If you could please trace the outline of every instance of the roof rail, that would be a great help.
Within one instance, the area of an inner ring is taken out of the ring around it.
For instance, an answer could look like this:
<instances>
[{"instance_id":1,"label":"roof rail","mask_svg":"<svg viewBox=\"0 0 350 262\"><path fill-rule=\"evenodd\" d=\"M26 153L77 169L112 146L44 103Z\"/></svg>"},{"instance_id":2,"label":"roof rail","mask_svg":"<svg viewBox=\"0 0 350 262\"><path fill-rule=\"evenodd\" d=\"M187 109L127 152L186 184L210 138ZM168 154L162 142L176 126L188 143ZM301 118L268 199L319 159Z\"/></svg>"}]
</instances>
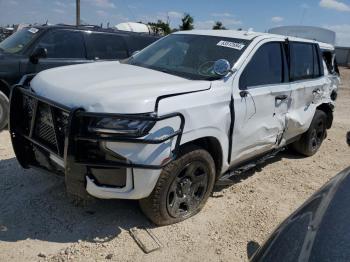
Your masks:
<instances>
[{"instance_id":1,"label":"roof rail","mask_svg":"<svg viewBox=\"0 0 350 262\"><path fill-rule=\"evenodd\" d=\"M57 24L56 25L56 26L60 26L75 27L83 27L94 28L98 29L96 28L103 28L100 26L96 25L92 25L88 24L80 25L76 26L78 25L73 25L61 23Z\"/></svg>"}]
</instances>

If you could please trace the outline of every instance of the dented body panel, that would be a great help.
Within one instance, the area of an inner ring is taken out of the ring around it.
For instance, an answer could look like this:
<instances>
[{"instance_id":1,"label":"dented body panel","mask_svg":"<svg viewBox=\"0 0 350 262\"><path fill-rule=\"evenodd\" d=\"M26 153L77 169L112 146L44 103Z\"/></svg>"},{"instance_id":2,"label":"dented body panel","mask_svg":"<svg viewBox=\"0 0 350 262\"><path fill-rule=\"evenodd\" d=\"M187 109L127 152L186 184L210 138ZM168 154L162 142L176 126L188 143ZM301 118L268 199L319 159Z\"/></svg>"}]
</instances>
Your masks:
<instances>
[{"instance_id":1,"label":"dented body panel","mask_svg":"<svg viewBox=\"0 0 350 262\"><path fill-rule=\"evenodd\" d=\"M324 89L327 89L327 85L330 85L330 81L326 78L322 77L316 80L304 81L298 81L290 84L291 92L291 101L287 116L287 129L285 133L285 139L287 140L303 133L308 130L318 105L324 102L329 102L329 101L321 99Z\"/></svg>"}]
</instances>

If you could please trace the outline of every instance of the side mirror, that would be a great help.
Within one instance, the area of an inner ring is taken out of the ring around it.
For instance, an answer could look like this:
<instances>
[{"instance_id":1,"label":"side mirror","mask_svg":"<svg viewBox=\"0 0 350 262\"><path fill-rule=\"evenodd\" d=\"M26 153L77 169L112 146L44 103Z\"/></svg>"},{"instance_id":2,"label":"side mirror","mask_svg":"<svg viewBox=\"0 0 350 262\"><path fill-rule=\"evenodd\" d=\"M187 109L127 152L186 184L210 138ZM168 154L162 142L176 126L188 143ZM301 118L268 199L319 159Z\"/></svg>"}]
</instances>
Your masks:
<instances>
[{"instance_id":1,"label":"side mirror","mask_svg":"<svg viewBox=\"0 0 350 262\"><path fill-rule=\"evenodd\" d=\"M218 59L214 64L213 70L216 75L221 76L226 76L230 71L231 73L231 66L229 62L225 59Z\"/></svg>"},{"instance_id":2,"label":"side mirror","mask_svg":"<svg viewBox=\"0 0 350 262\"><path fill-rule=\"evenodd\" d=\"M350 147L350 131L348 132L347 133L347 143Z\"/></svg>"},{"instance_id":3,"label":"side mirror","mask_svg":"<svg viewBox=\"0 0 350 262\"><path fill-rule=\"evenodd\" d=\"M30 57L30 61L34 64L37 64L40 58L46 58L47 56L47 49L45 48L40 47L36 49L35 49L33 53L32 53Z\"/></svg>"}]
</instances>

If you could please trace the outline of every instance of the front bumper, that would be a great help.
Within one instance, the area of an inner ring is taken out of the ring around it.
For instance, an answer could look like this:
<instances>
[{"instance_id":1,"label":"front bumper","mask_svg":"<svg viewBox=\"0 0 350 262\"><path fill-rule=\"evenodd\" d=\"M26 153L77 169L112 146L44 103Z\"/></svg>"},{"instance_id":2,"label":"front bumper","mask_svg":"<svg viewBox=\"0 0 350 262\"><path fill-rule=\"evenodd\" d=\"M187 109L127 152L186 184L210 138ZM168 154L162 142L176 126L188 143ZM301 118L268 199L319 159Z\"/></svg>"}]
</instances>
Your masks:
<instances>
[{"instance_id":1,"label":"front bumper","mask_svg":"<svg viewBox=\"0 0 350 262\"><path fill-rule=\"evenodd\" d=\"M86 199L91 195L98 198L109 198L140 199L148 196L152 191L159 177L161 170L175 158L179 147L185 122L183 115L179 113L173 113L162 116L127 115L84 112L83 108L70 108L35 94L25 84L25 80L18 85L13 87L10 99L10 117L9 126L13 147L17 158L22 167L26 168L35 167L65 176L67 191L72 194ZM87 119L94 117L113 117L160 122L174 118L179 118L180 127L172 132L157 138L150 134L141 138L112 135L102 135L87 133L84 128ZM140 144L145 146L170 144L171 146L171 154L158 163L149 163L144 161L127 158L108 149L106 145L118 146L118 143L131 145ZM109 181L108 176L121 176L112 180L114 184L105 184L96 176L100 172L105 181ZM27 114L28 108L24 108L24 101L29 98L31 103L29 118ZM50 122L44 128L38 128L40 120Z\"/></svg>"}]
</instances>

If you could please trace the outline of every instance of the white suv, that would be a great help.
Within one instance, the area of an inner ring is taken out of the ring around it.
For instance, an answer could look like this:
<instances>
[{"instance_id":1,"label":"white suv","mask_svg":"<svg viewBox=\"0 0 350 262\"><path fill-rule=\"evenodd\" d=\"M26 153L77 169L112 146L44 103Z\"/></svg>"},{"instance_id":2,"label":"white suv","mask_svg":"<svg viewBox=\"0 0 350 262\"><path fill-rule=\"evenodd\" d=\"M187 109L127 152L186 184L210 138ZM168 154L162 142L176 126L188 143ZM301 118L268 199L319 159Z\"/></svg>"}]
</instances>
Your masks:
<instances>
[{"instance_id":1,"label":"white suv","mask_svg":"<svg viewBox=\"0 0 350 262\"><path fill-rule=\"evenodd\" d=\"M307 40L268 34L250 32L222 30L218 31L199 31L179 32L165 37L123 62L106 62L62 67L41 72L33 78L29 76L13 89L11 97L10 130L14 149L18 160L24 168L36 167L64 175L68 192L81 197L93 196L99 198L139 199L142 210L155 224L162 225L178 222L192 216L201 210L212 191L215 183L252 167L290 144L299 152L307 156L315 154L326 135L326 129L331 128L337 83L327 70L319 43ZM328 46L323 44L323 49L333 50Z\"/></svg>"}]
</instances>

